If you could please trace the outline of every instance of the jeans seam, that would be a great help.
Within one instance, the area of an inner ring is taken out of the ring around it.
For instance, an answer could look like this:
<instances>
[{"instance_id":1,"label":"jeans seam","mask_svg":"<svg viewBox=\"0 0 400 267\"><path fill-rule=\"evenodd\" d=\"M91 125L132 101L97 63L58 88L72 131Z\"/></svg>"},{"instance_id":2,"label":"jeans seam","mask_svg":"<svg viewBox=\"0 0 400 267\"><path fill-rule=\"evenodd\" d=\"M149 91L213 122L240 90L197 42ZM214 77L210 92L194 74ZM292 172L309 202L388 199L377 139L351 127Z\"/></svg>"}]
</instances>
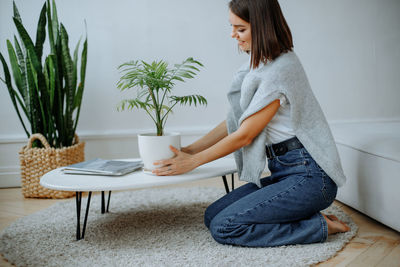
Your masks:
<instances>
[{"instance_id":1,"label":"jeans seam","mask_svg":"<svg viewBox=\"0 0 400 267\"><path fill-rule=\"evenodd\" d=\"M322 178L321 176L323 186L322 187L321 191L324 199L327 202L329 202L328 199L326 195L326 191L327 187L326 186L326 182L324 174L322 172Z\"/></svg>"},{"instance_id":2,"label":"jeans seam","mask_svg":"<svg viewBox=\"0 0 400 267\"><path fill-rule=\"evenodd\" d=\"M271 202L276 199L284 193L286 193L305 181L306 179L304 176L300 181L295 184L287 189L280 192L275 195L269 199L258 203L254 206L251 208L244 210L246 211L240 212L239 212L229 217L225 220L224 227L227 227L234 219L235 218L249 212L250 211L255 209L263 204L268 203L266 202Z\"/></svg>"},{"instance_id":3,"label":"jeans seam","mask_svg":"<svg viewBox=\"0 0 400 267\"><path fill-rule=\"evenodd\" d=\"M307 170L307 175L308 177L312 177L310 167L308 165L310 164L304 164L305 166L306 172ZM303 159L306 163L310 161L307 159L306 158L304 154L304 149L306 148L300 150L300 152L301 156L302 154Z\"/></svg>"},{"instance_id":4,"label":"jeans seam","mask_svg":"<svg viewBox=\"0 0 400 267\"><path fill-rule=\"evenodd\" d=\"M275 159L278 160L276 161L283 165L289 167L293 167L302 165L306 165L307 163L307 161L304 156L303 153L302 149L300 147L299 151L302 158L301 157L301 161L294 163L286 163L280 160L278 155L277 157L276 155Z\"/></svg>"},{"instance_id":5,"label":"jeans seam","mask_svg":"<svg viewBox=\"0 0 400 267\"><path fill-rule=\"evenodd\" d=\"M328 236L328 230L327 223L324 217L321 213L318 213L318 214L320 218L321 223L321 227L322 235L321 240L320 242L322 243L326 241Z\"/></svg>"}]
</instances>

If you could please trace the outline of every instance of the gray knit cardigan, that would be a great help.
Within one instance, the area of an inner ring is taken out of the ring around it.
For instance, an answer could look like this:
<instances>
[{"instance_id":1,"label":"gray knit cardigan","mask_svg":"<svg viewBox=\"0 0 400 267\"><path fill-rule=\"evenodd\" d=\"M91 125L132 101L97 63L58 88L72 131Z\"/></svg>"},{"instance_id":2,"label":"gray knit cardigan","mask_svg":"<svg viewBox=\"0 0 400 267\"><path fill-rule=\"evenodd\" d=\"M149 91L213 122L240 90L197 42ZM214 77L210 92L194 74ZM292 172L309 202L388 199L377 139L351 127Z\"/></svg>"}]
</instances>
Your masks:
<instances>
[{"instance_id":1,"label":"gray knit cardigan","mask_svg":"<svg viewBox=\"0 0 400 267\"><path fill-rule=\"evenodd\" d=\"M339 187L345 183L346 178L343 172L336 146L330 129L322 110L313 93L304 70L295 52L288 52L281 55L273 61L270 61L266 64L261 64L258 68L250 70L248 61L241 67L234 77L231 87L227 95L230 103L230 110L226 119L228 133L232 133L238 129L244 119L259 111L284 94L288 100L291 108L291 120L294 133L317 163L335 182ZM260 179L266 163L265 145L268 141L266 127L250 144L234 152L234 156L238 169L240 180L251 182L261 187Z\"/></svg>"}]
</instances>

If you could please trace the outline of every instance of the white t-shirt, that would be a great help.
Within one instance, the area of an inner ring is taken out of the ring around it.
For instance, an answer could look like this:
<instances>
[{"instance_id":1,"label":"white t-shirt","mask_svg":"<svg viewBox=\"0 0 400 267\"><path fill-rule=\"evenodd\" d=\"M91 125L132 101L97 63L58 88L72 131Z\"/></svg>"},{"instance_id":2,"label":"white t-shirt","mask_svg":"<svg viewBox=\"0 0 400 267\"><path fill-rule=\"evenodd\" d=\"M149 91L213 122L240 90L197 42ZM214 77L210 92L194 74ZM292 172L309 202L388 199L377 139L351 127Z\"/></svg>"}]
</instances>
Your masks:
<instances>
[{"instance_id":1,"label":"white t-shirt","mask_svg":"<svg viewBox=\"0 0 400 267\"><path fill-rule=\"evenodd\" d=\"M280 107L275 115L272 119L268 124L266 128L267 128L267 134L268 136L267 140L267 144L275 144L286 140L295 136L295 134L292 127L290 113L290 104L285 95L281 94L279 98L280 102Z\"/></svg>"}]
</instances>

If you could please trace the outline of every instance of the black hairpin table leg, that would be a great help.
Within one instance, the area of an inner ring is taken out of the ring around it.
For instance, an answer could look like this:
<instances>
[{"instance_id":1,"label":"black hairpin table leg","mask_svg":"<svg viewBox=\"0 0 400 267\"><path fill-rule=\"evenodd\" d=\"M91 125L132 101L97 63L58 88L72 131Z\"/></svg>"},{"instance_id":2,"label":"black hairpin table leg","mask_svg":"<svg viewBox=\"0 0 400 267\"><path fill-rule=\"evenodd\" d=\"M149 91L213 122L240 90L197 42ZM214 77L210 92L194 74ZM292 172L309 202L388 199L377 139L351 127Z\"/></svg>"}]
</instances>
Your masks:
<instances>
[{"instance_id":1,"label":"black hairpin table leg","mask_svg":"<svg viewBox=\"0 0 400 267\"><path fill-rule=\"evenodd\" d=\"M77 229L76 236L77 240L83 239L85 234L85 230L86 228L88 215L89 211L91 196L92 192L89 192L88 198L87 201L87 205L85 213L84 221L82 230L82 234L81 236L80 221L81 210L82 196L82 192L76 192L76 199L77 219Z\"/></svg>"},{"instance_id":2,"label":"black hairpin table leg","mask_svg":"<svg viewBox=\"0 0 400 267\"><path fill-rule=\"evenodd\" d=\"M102 191L101 204L101 213L104 214L105 212L109 212L110 196L111 198L111 191L109 191L107 203L107 209L105 206L105 193L106 192Z\"/></svg>"},{"instance_id":3,"label":"black hairpin table leg","mask_svg":"<svg viewBox=\"0 0 400 267\"><path fill-rule=\"evenodd\" d=\"M101 213L104 214L105 212L105 193L103 190L101 193Z\"/></svg>"},{"instance_id":4,"label":"black hairpin table leg","mask_svg":"<svg viewBox=\"0 0 400 267\"><path fill-rule=\"evenodd\" d=\"M229 193L229 187L227 182L226 175L223 175L222 177L224 184L225 189L227 194ZM231 176L231 187L232 187L231 189L233 192L234 188L234 173L232 173Z\"/></svg>"},{"instance_id":5,"label":"black hairpin table leg","mask_svg":"<svg viewBox=\"0 0 400 267\"><path fill-rule=\"evenodd\" d=\"M228 184L226 178L226 177L224 174L222 177L224 184L227 195L229 193L229 189Z\"/></svg>"},{"instance_id":6,"label":"black hairpin table leg","mask_svg":"<svg viewBox=\"0 0 400 267\"><path fill-rule=\"evenodd\" d=\"M111 192L110 190L108 196L107 207L106 212L109 212L109 208L111 193Z\"/></svg>"}]
</instances>

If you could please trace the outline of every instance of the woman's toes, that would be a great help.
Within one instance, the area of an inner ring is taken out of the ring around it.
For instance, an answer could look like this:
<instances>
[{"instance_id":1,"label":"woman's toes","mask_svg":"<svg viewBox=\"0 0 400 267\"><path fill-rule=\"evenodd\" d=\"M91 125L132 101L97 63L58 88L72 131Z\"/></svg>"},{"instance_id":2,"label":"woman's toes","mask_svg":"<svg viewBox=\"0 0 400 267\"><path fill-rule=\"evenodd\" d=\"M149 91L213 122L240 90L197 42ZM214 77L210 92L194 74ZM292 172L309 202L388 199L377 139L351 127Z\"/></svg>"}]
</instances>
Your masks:
<instances>
[{"instance_id":1,"label":"woman's toes","mask_svg":"<svg viewBox=\"0 0 400 267\"><path fill-rule=\"evenodd\" d=\"M328 229L328 234L334 234L340 232L346 232L350 230L350 227L346 224L338 219L336 216L332 215L328 215L322 214L325 218L327 223Z\"/></svg>"},{"instance_id":2,"label":"woman's toes","mask_svg":"<svg viewBox=\"0 0 400 267\"><path fill-rule=\"evenodd\" d=\"M341 221L339 218L334 215L327 215L328 218L333 221L339 222L344 225L350 229L345 222Z\"/></svg>"},{"instance_id":3,"label":"woman's toes","mask_svg":"<svg viewBox=\"0 0 400 267\"><path fill-rule=\"evenodd\" d=\"M339 221L339 219L334 215L326 215L330 220L335 221Z\"/></svg>"},{"instance_id":4,"label":"woman's toes","mask_svg":"<svg viewBox=\"0 0 400 267\"><path fill-rule=\"evenodd\" d=\"M336 232L346 232L350 230L350 228L346 223L339 221L334 221L335 227Z\"/></svg>"}]
</instances>

